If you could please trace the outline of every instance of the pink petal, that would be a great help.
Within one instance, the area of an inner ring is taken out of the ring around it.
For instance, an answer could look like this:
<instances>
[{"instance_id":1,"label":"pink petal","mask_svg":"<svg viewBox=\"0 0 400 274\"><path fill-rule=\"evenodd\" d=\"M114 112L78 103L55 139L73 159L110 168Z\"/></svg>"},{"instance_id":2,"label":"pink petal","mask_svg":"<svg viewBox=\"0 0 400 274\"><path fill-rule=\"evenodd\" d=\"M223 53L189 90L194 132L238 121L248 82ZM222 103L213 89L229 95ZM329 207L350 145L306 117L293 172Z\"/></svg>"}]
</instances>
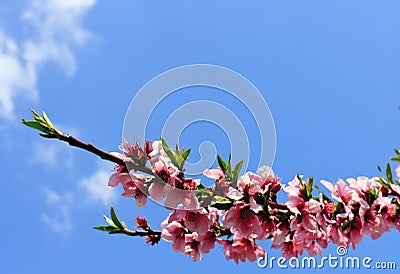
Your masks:
<instances>
[{"instance_id":1,"label":"pink petal","mask_svg":"<svg viewBox=\"0 0 400 274\"><path fill-rule=\"evenodd\" d=\"M159 202L163 199L165 193L164 188L164 186L159 183L155 182L154 182L150 185L149 190L150 197L154 200L154 201Z\"/></svg>"},{"instance_id":2,"label":"pink petal","mask_svg":"<svg viewBox=\"0 0 400 274\"><path fill-rule=\"evenodd\" d=\"M202 173L207 177L214 179L219 179L219 178L224 176L224 174L222 170L218 168L219 169L210 169L212 170L207 169Z\"/></svg>"},{"instance_id":3,"label":"pink petal","mask_svg":"<svg viewBox=\"0 0 400 274\"><path fill-rule=\"evenodd\" d=\"M109 179L108 184L108 186L112 188L118 186L119 182L120 184L120 179L119 177L120 173L113 173Z\"/></svg>"}]
</instances>

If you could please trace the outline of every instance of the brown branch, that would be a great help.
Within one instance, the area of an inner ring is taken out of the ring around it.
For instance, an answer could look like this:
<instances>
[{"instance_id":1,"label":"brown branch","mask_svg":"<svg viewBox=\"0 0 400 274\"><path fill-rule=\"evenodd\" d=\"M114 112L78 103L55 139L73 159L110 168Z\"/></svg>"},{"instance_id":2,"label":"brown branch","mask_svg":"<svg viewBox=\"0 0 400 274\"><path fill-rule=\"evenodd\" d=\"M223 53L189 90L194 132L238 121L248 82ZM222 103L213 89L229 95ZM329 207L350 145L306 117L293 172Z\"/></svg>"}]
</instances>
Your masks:
<instances>
[{"instance_id":1,"label":"brown branch","mask_svg":"<svg viewBox=\"0 0 400 274\"><path fill-rule=\"evenodd\" d=\"M268 205L272 207L273 208L281 209L284 210L288 210L287 206L284 204L280 204L275 202L269 201L268 200Z\"/></svg>"},{"instance_id":2,"label":"brown branch","mask_svg":"<svg viewBox=\"0 0 400 274\"><path fill-rule=\"evenodd\" d=\"M105 151L89 143L86 143L68 134L64 134L57 136L57 140L58 139L67 143L71 146L80 148L87 151L92 153L100 157L101 159L109 161L119 165L124 165L130 170L132 169L136 171L140 171L148 174L155 175L152 170L148 167L139 165L136 163L128 163L124 162L122 158L119 157Z\"/></svg>"},{"instance_id":3,"label":"brown branch","mask_svg":"<svg viewBox=\"0 0 400 274\"><path fill-rule=\"evenodd\" d=\"M100 149L89 143L85 143L69 134L62 134L58 139L62 141L66 142L71 146L80 148L90 152L98 156L102 159L110 161L119 165L125 165L125 162L120 158L103 150Z\"/></svg>"}]
</instances>

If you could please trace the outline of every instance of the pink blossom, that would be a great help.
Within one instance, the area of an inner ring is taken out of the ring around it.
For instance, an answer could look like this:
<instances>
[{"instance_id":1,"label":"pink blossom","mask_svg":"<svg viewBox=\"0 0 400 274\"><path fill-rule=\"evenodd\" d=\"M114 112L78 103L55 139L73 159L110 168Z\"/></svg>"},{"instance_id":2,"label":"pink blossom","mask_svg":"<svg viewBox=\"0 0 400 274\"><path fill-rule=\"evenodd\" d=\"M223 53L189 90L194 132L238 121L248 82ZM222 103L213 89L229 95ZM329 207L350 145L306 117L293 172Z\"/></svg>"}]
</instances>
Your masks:
<instances>
[{"instance_id":1,"label":"pink blossom","mask_svg":"<svg viewBox=\"0 0 400 274\"><path fill-rule=\"evenodd\" d=\"M147 160L148 160L148 156L147 153L144 148L141 147L138 141L136 141L132 144L125 140L122 145L119 146L119 149L123 152L125 156L129 157L131 161L144 165Z\"/></svg>"},{"instance_id":2,"label":"pink blossom","mask_svg":"<svg viewBox=\"0 0 400 274\"><path fill-rule=\"evenodd\" d=\"M199 236L200 244L200 252L205 254L209 253L209 251L215 247L215 242L217 238L217 236L214 231L210 230L204 234Z\"/></svg>"},{"instance_id":3,"label":"pink blossom","mask_svg":"<svg viewBox=\"0 0 400 274\"><path fill-rule=\"evenodd\" d=\"M328 239L335 244L339 246L343 246L348 247L349 241L350 243L349 236L344 233L341 226L340 227L340 222L337 223L339 223L338 227L337 225L329 225L326 229Z\"/></svg>"},{"instance_id":4,"label":"pink blossom","mask_svg":"<svg viewBox=\"0 0 400 274\"><path fill-rule=\"evenodd\" d=\"M164 205L166 208L173 209L177 208L180 204L184 209L191 210L195 210L200 208L200 205L196 196L194 190L184 190L172 187L170 185L166 185L165 187L166 191L166 197Z\"/></svg>"},{"instance_id":5,"label":"pink blossom","mask_svg":"<svg viewBox=\"0 0 400 274\"><path fill-rule=\"evenodd\" d=\"M275 224L272 216L268 217L260 217L261 229L261 233L258 235L257 240L263 240L271 236L275 230Z\"/></svg>"},{"instance_id":6,"label":"pink blossom","mask_svg":"<svg viewBox=\"0 0 400 274\"><path fill-rule=\"evenodd\" d=\"M194 233L185 235L185 242L186 242L184 251L185 255L189 256L191 257L193 261L201 260L201 254L199 249L200 245L198 234L194 232Z\"/></svg>"},{"instance_id":7,"label":"pink blossom","mask_svg":"<svg viewBox=\"0 0 400 274\"><path fill-rule=\"evenodd\" d=\"M164 150L163 151L162 142L159 140L154 140L152 144L152 150L149 154L149 157L153 157L157 155L166 156L166 154Z\"/></svg>"},{"instance_id":8,"label":"pink blossom","mask_svg":"<svg viewBox=\"0 0 400 274\"><path fill-rule=\"evenodd\" d=\"M396 196L400 197L400 187L399 185L391 184L390 183L390 187L395 194L393 195L398 195Z\"/></svg>"},{"instance_id":9,"label":"pink blossom","mask_svg":"<svg viewBox=\"0 0 400 274\"><path fill-rule=\"evenodd\" d=\"M215 169L206 169L203 173L203 175L209 178L216 180L220 179L220 178L225 176L224 172L219 168Z\"/></svg>"},{"instance_id":10,"label":"pink blossom","mask_svg":"<svg viewBox=\"0 0 400 274\"><path fill-rule=\"evenodd\" d=\"M388 209L388 205L390 208L392 207L391 200L386 197L381 197L381 193L378 198L373 202L371 206L366 202L362 200L360 211L360 216L362 227L362 232L364 237L370 235L372 239L376 239L383 235L383 234L391 229L393 225L392 221L382 216L381 212Z\"/></svg>"},{"instance_id":11,"label":"pink blossom","mask_svg":"<svg viewBox=\"0 0 400 274\"><path fill-rule=\"evenodd\" d=\"M131 174L127 173L125 166L119 166L116 171L110 178L108 183L109 187L113 188L117 186L121 183L123 187L124 191L121 195L129 198L133 196L136 200L136 205L141 208L145 206L147 202L147 196L143 193L144 187L146 181L146 177L141 174Z\"/></svg>"},{"instance_id":12,"label":"pink blossom","mask_svg":"<svg viewBox=\"0 0 400 274\"><path fill-rule=\"evenodd\" d=\"M162 183L157 180L150 185L150 186L148 190L150 195L150 196L154 201L159 202L162 200L165 195L165 189L163 183Z\"/></svg>"},{"instance_id":13,"label":"pink blossom","mask_svg":"<svg viewBox=\"0 0 400 274\"><path fill-rule=\"evenodd\" d=\"M379 190L381 186L376 180L376 178L372 178L370 179L366 177L362 176L359 177L356 178L358 179L350 178L346 179L346 181L349 185L349 188L353 190L358 193L360 198L364 197L363 196L363 193L367 193L370 189Z\"/></svg>"},{"instance_id":14,"label":"pink blossom","mask_svg":"<svg viewBox=\"0 0 400 274\"><path fill-rule=\"evenodd\" d=\"M182 209L175 209L173 213L169 215L168 222L176 221L181 222L182 220L184 224L191 232L195 232L201 235L202 235L208 232L212 223L206 210L198 211L200 210L194 211Z\"/></svg>"},{"instance_id":15,"label":"pink blossom","mask_svg":"<svg viewBox=\"0 0 400 274\"><path fill-rule=\"evenodd\" d=\"M264 193L268 191L277 192L283 187L280 183L280 178L276 176L270 166L264 165L265 166L261 166L257 171L257 174L261 176L263 181L261 188L262 192Z\"/></svg>"},{"instance_id":16,"label":"pink blossom","mask_svg":"<svg viewBox=\"0 0 400 274\"><path fill-rule=\"evenodd\" d=\"M237 184L238 188L242 193L246 193L250 195L254 195L259 191L261 187L263 182L263 178L260 176L252 172L246 172L245 174L238 179L238 183Z\"/></svg>"},{"instance_id":17,"label":"pink blossom","mask_svg":"<svg viewBox=\"0 0 400 274\"><path fill-rule=\"evenodd\" d=\"M237 184L238 188L242 193L246 193L250 195L254 195L258 193L264 194L268 191L273 191L277 192L281 187L280 183L278 178L274 176L274 174L271 168L267 166L263 166L258 169L257 174L251 172L247 172L239 178Z\"/></svg>"},{"instance_id":18,"label":"pink blossom","mask_svg":"<svg viewBox=\"0 0 400 274\"><path fill-rule=\"evenodd\" d=\"M327 246L326 235L324 231L318 230L311 230L307 229L304 225L304 220L302 223L298 224L296 229L294 231L293 240L292 238L294 248L301 256L306 249L310 256L315 256L317 253L321 255L321 247L316 243L320 243Z\"/></svg>"},{"instance_id":19,"label":"pink blossom","mask_svg":"<svg viewBox=\"0 0 400 274\"><path fill-rule=\"evenodd\" d=\"M239 261L244 262L246 261L246 259L252 262L256 260L260 257L265 258L265 251L252 240L242 237L238 236L234 236L233 241L223 240L217 240L219 244L223 245L223 251L225 254L227 260L233 259L237 265Z\"/></svg>"},{"instance_id":20,"label":"pink blossom","mask_svg":"<svg viewBox=\"0 0 400 274\"><path fill-rule=\"evenodd\" d=\"M298 252L295 247L293 243L294 242L284 242L282 246L282 256L287 259L293 258L293 257L297 258L298 256Z\"/></svg>"},{"instance_id":21,"label":"pink blossom","mask_svg":"<svg viewBox=\"0 0 400 274\"><path fill-rule=\"evenodd\" d=\"M350 231L349 236L349 240L352 245L353 249L355 249L356 245L362 242L363 237L362 232L362 225L361 218L357 216L356 216L351 223L349 227Z\"/></svg>"},{"instance_id":22,"label":"pink blossom","mask_svg":"<svg viewBox=\"0 0 400 274\"><path fill-rule=\"evenodd\" d=\"M349 188L348 184L344 181L340 178L335 185L327 181L321 179L321 183L332 192L332 197L336 200L345 204L347 204L360 201L360 198L357 192L353 189Z\"/></svg>"},{"instance_id":23,"label":"pink blossom","mask_svg":"<svg viewBox=\"0 0 400 274\"><path fill-rule=\"evenodd\" d=\"M125 176L124 175L124 180L120 180L123 186L124 191L121 195L128 198L133 196L136 200L136 205L140 208L145 206L147 202L147 196L142 192L141 187L143 190L143 186L146 180L145 176L141 174L129 174L129 177Z\"/></svg>"},{"instance_id":24,"label":"pink blossom","mask_svg":"<svg viewBox=\"0 0 400 274\"><path fill-rule=\"evenodd\" d=\"M242 236L248 237L252 235L258 236L257 235L261 234L262 230L260 222L256 214L251 210L249 205L243 202L236 202L225 214L223 218L223 224L229 227L235 227Z\"/></svg>"},{"instance_id":25,"label":"pink blossom","mask_svg":"<svg viewBox=\"0 0 400 274\"><path fill-rule=\"evenodd\" d=\"M119 185L121 181L121 176L128 176L129 178L129 174L124 165L117 165L116 171L112 174L110 178L109 177L108 186L111 188L113 188Z\"/></svg>"},{"instance_id":26,"label":"pink blossom","mask_svg":"<svg viewBox=\"0 0 400 274\"><path fill-rule=\"evenodd\" d=\"M186 245L185 237L185 233L187 232L183 226L178 222L177 221L173 221L169 224L167 220L161 224L162 228L162 238L167 241L172 241L172 247L175 252L179 252L184 253L185 251L185 243Z\"/></svg>"},{"instance_id":27,"label":"pink blossom","mask_svg":"<svg viewBox=\"0 0 400 274\"><path fill-rule=\"evenodd\" d=\"M272 245L273 246L278 246L282 244L282 243L286 241L286 237L287 237L289 231L285 225L281 225L276 228L277 229L273 232Z\"/></svg>"},{"instance_id":28,"label":"pink blossom","mask_svg":"<svg viewBox=\"0 0 400 274\"><path fill-rule=\"evenodd\" d=\"M259 167L257 171L257 174L261 176L264 180L265 179L269 177L275 177L274 173L271 167L270 167L266 165Z\"/></svg>"}]
</instances>

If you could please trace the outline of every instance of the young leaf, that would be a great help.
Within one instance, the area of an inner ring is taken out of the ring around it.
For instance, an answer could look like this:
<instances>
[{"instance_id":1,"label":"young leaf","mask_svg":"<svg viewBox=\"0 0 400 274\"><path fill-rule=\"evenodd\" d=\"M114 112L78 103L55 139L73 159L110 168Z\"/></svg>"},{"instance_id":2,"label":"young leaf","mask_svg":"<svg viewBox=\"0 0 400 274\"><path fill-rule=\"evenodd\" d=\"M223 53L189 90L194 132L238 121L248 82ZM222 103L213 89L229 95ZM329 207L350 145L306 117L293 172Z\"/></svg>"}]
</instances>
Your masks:
<instances>
[{"instance_id":1,"label":"young leaf","mask_svg":"<svg viewBox=\"0 0 400 274\"><path fill-rule=\"evenodd\" d=\"M110 233L113 231L121 231L120 229L112 226L94 226L93 228L97 230L98 230Z\"/></svg>"},{"instance_id":2,"label":"young leaf","mask_svg":"<svg viewBox=\"0 0 400 274\"><path fill-rule=\"evenodd\" d=\"M45 131L45 129L41 124L36 121L28 121L24 119L22 119L22 123L27 126L43 132Z\"/></svg>"},{"instance_id":3,"label":"young leaf","mask_svg":"<svg viewBox=\"0 0 400 274\"><path fill-rule=\"evenodd\" d=\"M104 220L110 225L108 226L116 227L116 226L112 220L107 217L108 216L103 215Z\"/></svg>"},{"instance_id":4,"label":"young leaf","mask_svg":"<svg viewBox=\"0 0 400 274\"><path fill-rule=\"evenodd\" d=\"M181 154L182 158L186 161L190 153L191 149L188 149L186 150Z\"/></svg>"},{"instance_id":5,"label":"young leaf","mask_svg":"<svg viewBox=\"0 0 400 274\"><path fill-rule=\"evenodd\" d=\"M312 197L313 181L313 177L310 177L308 181L307 190L307 197L310 198Z\"/></svg>"},{"instance_id":6,"label":"young leaf","mask_svg":"<svg viewBox=\"0 0 400 274\"><path fill-rule=\"evenodd\" d=\"M124 227L119 220L115 212L113 207L111 206L110 212L111 218L116 227L121 228L119 229L124 229Z\"/></svg>"},{"instance_id":7,"label":"young leaf","mask_svg":"<svg viewBox=\"0 0 400 274\"><path fill-rule=\"evenodd\" d=\"M176 165L177 163L177 162L176 158L174 154L171 150L166 142L163 138L161 138L162 144L162 146L164 150L170 159L173 164Z\"/></svg>"},{"instance_id":8,"label":"young leaf","mask_svg":"<svg viewBox=\"0 0 400 274\"><path fill-rule=\"evenodd\" d=\"M42 120L42 119L39 114L35 112L31 107L30 110L35 120Z\"/></svg>"},{"instance_id":9,"label":"young leaf","mask_svg":"<svg viewBox=\"0 0 400 274\"><path fill-rule=\"evenodd\" d=\"M232 207L234 201L227 198L221 197L215 197L212 202L211 206L221 210L226 210Z\"/></svg>"},{"instance_id":10,"label":"young leaf","mask_svg":"<svg viewBox=\"0 0 400 274\"><path fill-rule=\"evenodd\" d=\"M391 168L389 163L388 162L386 169L386 175L389 183L393 184L394 182L393 183L393 178Z\"/></svg>"},{"instance_id":11,"label":"young leaf","mask_svg":"<svg viewBox=\"0 0 400 274\"><path fill-rule=\"evenodd\" d=\"M217 157L218 161L218 163L223 172L226 173L227 169L227 163L223 160L221 156L218 155Z\"/></svg>"},{"instance_id":12,"label":"young leaf","mask_svg":"<svg viewBox=\"0 0 400 274\"><path fill-rule=\"evenodd\" d=\"M239 174L243 164L243 160L239 161L235 166L233 172L233 181L237 181Z\"/></svg>"},{"instance_id":13,"label":"young leaf","mask_svg":"<svg viewBox=\"0 0 400 274\"><path fill-rule=\"evenodd\" d=\"M233 178L232 174L231 161L231 154L229 154L227 165L227 173L232 180Z\"/></svg>"},{"instance_id":14,"label":"young leaf","mask_svg":"<svg viewBox=\"0 0 400 274\"><path fill-rule=\"evenodd\" d=\"M176 144L175 149L175 154L178 155L180 154L178 144Z\"/></svg>"},{"instance_id":15,"label":"young leaf","mask_svg":"<svg viewBox=\"0 0 400 274\"><path fill-rule=\"evenodd\" d=\"M47 115L44 111L42 111L42 115L45 122L52 128L54 128L54 126L50 120Z\"/></svg>"}]
</instances>

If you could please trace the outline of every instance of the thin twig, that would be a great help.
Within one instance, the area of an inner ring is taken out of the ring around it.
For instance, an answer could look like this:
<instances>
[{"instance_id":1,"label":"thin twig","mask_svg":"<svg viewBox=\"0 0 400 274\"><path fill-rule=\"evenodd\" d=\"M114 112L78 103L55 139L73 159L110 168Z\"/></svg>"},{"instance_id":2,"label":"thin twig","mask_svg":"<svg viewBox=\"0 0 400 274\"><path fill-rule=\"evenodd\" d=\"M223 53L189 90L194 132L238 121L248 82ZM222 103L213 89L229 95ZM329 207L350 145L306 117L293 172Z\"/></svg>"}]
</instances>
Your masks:
<instances>
[{"instance_id":1,"label":"thin twig","mask_svg":"<svg viewBox=\"0 0 400 274\"><path fill-rule=\"evenodd\" d=\"M141 166L136 163L127 163L121 158L117 156L107 152L89 143L86 143L78 139L71 135L67 134L63 134L56 137L60 140L68 143L70 146L77 147L92 153L100 157L101 159L109 161L119 165L127 166L128 170L132 169L136 171L140 171L151 175L155 175L149 167L145 166Z\"/></svg>"}]
</instances>

